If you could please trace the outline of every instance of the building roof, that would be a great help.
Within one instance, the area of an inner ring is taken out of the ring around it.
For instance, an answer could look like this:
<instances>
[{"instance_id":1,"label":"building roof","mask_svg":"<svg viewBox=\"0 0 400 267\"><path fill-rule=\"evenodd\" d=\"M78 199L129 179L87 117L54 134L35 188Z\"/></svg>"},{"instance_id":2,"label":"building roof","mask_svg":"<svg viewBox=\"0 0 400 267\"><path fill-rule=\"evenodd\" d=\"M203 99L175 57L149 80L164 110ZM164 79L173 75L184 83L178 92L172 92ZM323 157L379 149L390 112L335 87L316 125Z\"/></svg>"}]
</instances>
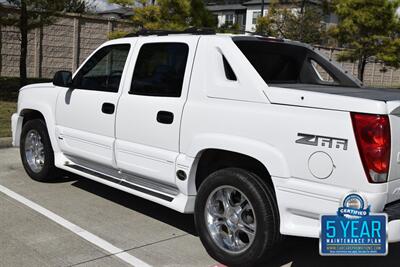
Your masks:
<instances>
[{"instance_id":1,"label":"building roof","mask_svg":"<svg viewBox=\"0 0 400 267\"><path fill-rule=\"evenodd\" d=\"M106 14L116 14L124 16L133 16L134 14L133 9L131 8L126 7L123 7L119 8L108 10L97 12L97 14L105 15Z\"/></svg>"},{"instance_id":2,"label":"building roof","mask_svg":"<svg viewBox=\"0 0 400 267\"><path fill-rule=\"evenodd\" d=\"M251 1L244 2L243 5L261 5L262 1L260 0L249 0ZM269 0L265 0L264 2L265 4L269 4L272 2Z\"/></svg>"},{"instance_id":3,"label":"building roof","mask_svg":"<svg viewBox=\"0 0 400 267\"><path fill-rule=\"evenodd\" d=\"M206 6L208 10L213 12L220 11L237 10L246 10L246 7L240 4L228 4L224 5L218 4L220 5L208 5Z\"/></svg>"},{"instance_id":4,"label":"building roof","mask_svg":"<svg viewBox=\"0 0 400 267\"><path fill-rule=\"evenodd\" d=\"M262 1L263 0L251 0L249 1L245 2L241 5L247 6L248 5L261 5ZM307 0L308 3L317 4L321 4L321 0ZM268 5L269 3L270 5L272 1L270 0L264 0L264 3ZM290 2L287 3L290 4Z\"/></svg>"}]
</instances>

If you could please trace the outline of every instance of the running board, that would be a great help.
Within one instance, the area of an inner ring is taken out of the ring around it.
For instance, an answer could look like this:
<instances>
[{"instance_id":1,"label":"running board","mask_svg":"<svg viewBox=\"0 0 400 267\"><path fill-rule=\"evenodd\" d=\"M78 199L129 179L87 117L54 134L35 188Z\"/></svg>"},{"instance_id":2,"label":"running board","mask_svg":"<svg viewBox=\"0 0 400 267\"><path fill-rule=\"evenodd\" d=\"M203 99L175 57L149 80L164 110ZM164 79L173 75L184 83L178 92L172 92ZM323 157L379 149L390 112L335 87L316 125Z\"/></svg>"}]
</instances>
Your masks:
<instances>
[{"instance_id":1,"label":"running board","mask_svg":"<svg viewBox=\"0 0 400 267\"><path fill-rule=\"evenodd\" d=\"M166 195L170 193L174 196L178 195L178 191L171 192L171 188L164 188L164 185L160 184L158 186L158 190L150 188L154 190L147 189L149 188L142 187L143 185L133 183L124 179L108 175L103 174L88 168L78 165L66 163L65 166L72 169L77 170L96 177L102 179L112 182L119 185L147 194L164 200L170 202L175 198L170 195ZM168 193L164 192L167 191ZM128 175L131 176L133 175ZM142 179L144 178L139 178Z\"/></svg>"}]
</instances>

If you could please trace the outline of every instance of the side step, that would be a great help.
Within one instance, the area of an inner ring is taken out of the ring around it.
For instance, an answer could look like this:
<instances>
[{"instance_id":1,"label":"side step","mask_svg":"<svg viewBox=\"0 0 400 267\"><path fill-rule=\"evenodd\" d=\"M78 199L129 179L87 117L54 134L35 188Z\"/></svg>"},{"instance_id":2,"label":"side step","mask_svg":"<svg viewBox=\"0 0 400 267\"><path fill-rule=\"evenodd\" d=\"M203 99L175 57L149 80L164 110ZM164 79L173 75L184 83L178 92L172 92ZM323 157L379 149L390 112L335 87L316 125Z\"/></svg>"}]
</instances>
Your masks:
<instances>
[{"instance_id":1,"label":"side step","mask_svg":"<svg viewBox=\"0 0 400 267\"><path fill-rule=\"evenodd\" d=\"M162 199L171 203L174 198L179 193L178 189L174 190L169 185L168 187L162 184L158 184L156 185L154 181L150 182L152 183L151 189L150 187L141 187L145 185L143 185L138 183L136 184L132 182L125 180L126 176L125 178L121 172L120 177L116 177L109 175L104 174L83 166L68 163L64 165L69 168L77 170L88 174L114 183L152 196ZM136 177L138 182L146 178L141 178L128 174L131 181ZM153 188L157 186L157 189ZM127 176L127 174L124 175Z\"/></svg>"}]
</instances>

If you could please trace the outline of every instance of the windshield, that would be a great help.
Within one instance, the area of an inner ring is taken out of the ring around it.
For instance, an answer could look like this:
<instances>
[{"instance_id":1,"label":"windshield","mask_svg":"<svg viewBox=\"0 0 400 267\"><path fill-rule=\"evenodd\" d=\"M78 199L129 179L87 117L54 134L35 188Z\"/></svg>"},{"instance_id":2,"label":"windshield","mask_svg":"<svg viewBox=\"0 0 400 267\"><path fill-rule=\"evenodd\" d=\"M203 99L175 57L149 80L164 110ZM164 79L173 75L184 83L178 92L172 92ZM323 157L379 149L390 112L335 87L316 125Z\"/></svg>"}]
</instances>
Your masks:
<instances>
[{"instance_id":1,"label":"windshield","mask_svg":"<svg viewBox=\"0 0 400 267\"><path fill-rule=\"evenodd\" d=\"M305 46L286 42L278 40L276 42L266 38L244 37L242 38L237 38L234 42L250 62L267 84L310 84L352 87L361 87L354 80L319 54Z\"/></svg>"}]
</instances>

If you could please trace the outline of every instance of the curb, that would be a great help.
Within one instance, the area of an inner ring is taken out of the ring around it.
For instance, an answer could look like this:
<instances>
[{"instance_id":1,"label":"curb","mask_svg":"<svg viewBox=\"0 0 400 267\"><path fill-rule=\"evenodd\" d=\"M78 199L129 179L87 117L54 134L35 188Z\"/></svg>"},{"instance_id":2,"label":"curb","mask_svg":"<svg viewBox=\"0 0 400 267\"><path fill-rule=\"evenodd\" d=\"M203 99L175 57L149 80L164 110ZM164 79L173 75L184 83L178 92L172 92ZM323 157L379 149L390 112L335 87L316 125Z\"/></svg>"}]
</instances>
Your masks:
<instances>
[{"instance_id":1,"label":"curb","mask_svg":"<svg viewBox=\"0 0 400 267\"><path fill-rule=\"evenodd\" d=\"M12 138L10 137L2 137L4 138L0 138L0 149L3 148L7 148L12 147Z\"/></svg>"}]
</instances>

